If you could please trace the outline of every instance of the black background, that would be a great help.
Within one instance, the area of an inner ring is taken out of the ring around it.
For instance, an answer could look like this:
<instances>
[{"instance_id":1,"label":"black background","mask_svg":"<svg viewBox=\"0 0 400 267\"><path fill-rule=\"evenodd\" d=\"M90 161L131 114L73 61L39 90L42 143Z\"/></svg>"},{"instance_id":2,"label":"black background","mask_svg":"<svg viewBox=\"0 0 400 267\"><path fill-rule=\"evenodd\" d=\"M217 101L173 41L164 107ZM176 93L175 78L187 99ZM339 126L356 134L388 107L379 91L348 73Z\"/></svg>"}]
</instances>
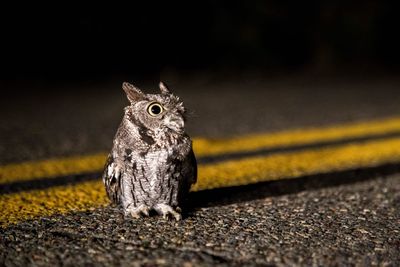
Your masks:
<instances>
[{"instance_id":1,"label":"black background","mask_svg":"<svg viewBox=\"0 0 400 267\"><path fill-rule=\"evenodd\" d=\"M120 75L140 80L158 79L162 72L170 70L185 74L202 73L237 73L257 70L264 74L281 72L286 73L348 74L383 73L396 74L400 66L400 42L398 38L400 25L399 4L389 1L292 1L189 1L180 3L142 1L127 5L93 3L89 5L46 4L41 6L18 3L11 7L3 7L1 11L1 80L8 83L16 81L72 81L101 80Z\"/></svg>"}]
</instances>

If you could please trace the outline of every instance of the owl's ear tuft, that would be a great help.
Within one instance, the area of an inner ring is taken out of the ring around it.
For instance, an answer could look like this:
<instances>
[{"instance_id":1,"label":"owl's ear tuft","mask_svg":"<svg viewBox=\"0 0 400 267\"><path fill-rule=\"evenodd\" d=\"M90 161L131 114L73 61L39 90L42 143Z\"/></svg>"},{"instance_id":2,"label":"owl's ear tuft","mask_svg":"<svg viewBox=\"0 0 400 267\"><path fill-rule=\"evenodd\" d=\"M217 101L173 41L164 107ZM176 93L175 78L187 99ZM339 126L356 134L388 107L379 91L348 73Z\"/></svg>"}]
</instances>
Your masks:
<instances>
[{"instance_id":1,"label":"owl's ear tuft","mask_svg":"<svg viewBox=\"0 0 400 267\"><path fill-rule=\"evenodd\" d=\"M135 102L144 98L145 98L145 96L143 92L138 88L131 84L127 82L123 82L122 87L126 94L129 101L131 102Z\"/></svg>"},{"instance_id":2,"label":"owl's ear tuft","mask_svg":"<svg viewBox=\"0 0 400 267\"><path fill-rule=\"evenodd\" d=\"M170 94L171 92L169 88L168 87L164 82L160 81L159 86L160 90L162 94Z\"/></svg>"}]
</instances>

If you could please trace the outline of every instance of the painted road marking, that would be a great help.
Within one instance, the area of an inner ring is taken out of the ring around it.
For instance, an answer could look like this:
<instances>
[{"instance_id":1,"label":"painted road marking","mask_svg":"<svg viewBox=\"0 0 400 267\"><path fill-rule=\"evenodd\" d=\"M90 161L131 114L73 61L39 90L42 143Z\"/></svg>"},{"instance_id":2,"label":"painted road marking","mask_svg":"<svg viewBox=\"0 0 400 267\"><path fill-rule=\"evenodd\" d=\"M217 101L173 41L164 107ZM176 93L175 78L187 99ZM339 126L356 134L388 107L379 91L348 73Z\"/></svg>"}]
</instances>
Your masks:
<instances>
[{"instance_id":1,"label":"painted road marking","mask_svg":"<svg viewBox=\"0 0 400 267\"><path fill-rule=\"evenodd\" d=\"M215 140L200 138L194 138L194 149L197 157L207 157L237 152L241 152L264 149L271 149L281 147L297 146L325 142L356 138L363 138L386 134L396 133L400 133L400 118L397 117L373 121L333 126L322 128L300 129L275 133L252 135L225 139ZM102 170L106 157L106 152L90 155L37 161L5 165L0 167L0 184L10 183L18 181L26 181L50 177L57 177L77 174L98 172Z\"/></svg>"},{"instance_id":2,"label":"painted road marking","mask_svg":"<svg viewBox=\"0 0 400 267\"><path fill-rule=\"evenodd\" d=\"M262 134L256 134L226 139L216 139L214 140L197 138L195 145L196 155L203 156L217 155L241 151L249 151L258 149L269 148L284 147L296 145L301 145L345 139L369 136L399 132L400 128L400 117L394 117L379 120L330 126L328 127L291 130L274 133Z\"/></svg>"},{"instance_id":3,"label":"painted road marking","mask_svg":"<svg viewBox=\"0 0 400 267\"><path fill-rule=\"evenodd\" d=\"M273 154L292 153L290 152L302 151L321 148L325 148L344 145L354 143L358 143L368 141L375 141L398 137L400 138L400 133L379 135L340 140L332 142L321 142L305 145L296 145L288 147L281 147L239 152L231 154L216 155L198 158L197 161L200 168L201 168L205 165L213 164L224 161L240 160L246 158L267 156ZM86 181L98 179L101 175L101 170L96 171L98 172L90 173L84 172L76 174L71 174L63 176L38 178L31 180L14 181L9 183L0 183L0 194L13 193L29 190L42 189L48 188L53 186L73 184Z\"/></svg>"},{"instance_id":4,"label":"painted road marking","mask_svg":"<svg viewBox=\"0 0 400 267\"><path fill-rule=\"evenodd\" d=\"M92 155L53 159L12 164L0 166L0 184L8 183L12 182L33 180L46 177L56 177L84 173L97 172L103 168L105 163L106 157L105 152Z\"/></svg>"},{"instance_id":5,"label":"painted road marking","mask_svg":"<svg viewBox=\"0 0 400 267\"><path fill-rule=\"evenodd\" d=\"M200 190L243 185L266 181L294 178L309 175L360 168L377 166L387 163L400 162L400 138L394 138L381 141L372 141L363 143L346 145L337 147L316 149L290 153L274 154L275 155L247 158L240 160L223 162L215 164L202 166L198 173L199 177L198 181L193 188L194 191Z\"/></svg>"},{"instance_id":6,"label":"painted road marking","mask_svg":"<svg viewBox=\"0 0 400 267\"><path fill-rule=\"evenodd\" d=\"M52 187L45 190L37 190L22 192L14 194L6 194L0 196L0 207L3 211L0 215L0 226L7 226L8 224L15 223L25 220L57 214L65 214L72 211L81 211L88 210L109 204L104 190L104 185L99 181L90 181L71 186L62 186Z\"/></svg>"},{"instance_id":7,"label":"painted road marking","mask_svg":"<svg viewBox=\"0 0 400 267\"><path fill-rule=\"evenodd\" d=\"M20 192L24 191L33 190L44 189L56 186L69 185L88 181L93 180L98 180L102 176L102 172L96 172L94 173L86 173L70 175L57 177L43 178L39 178L34 180L11 182L13 183L0 184L0 194L7 194Z\"/></svg>"},{"instance_id":8,"label":"painted road marking","mask_svg":"<svg viewBox=\"0 0 400 267\"><path fill-rule=\"evenodd\" d=\"M400 137L385 140L351 144L341 146L278 154L261 157L256 157L201 166L199 168L199 176L198 183L194 186L193 191L241 185L273 180L294 178L308 175L333 172L381 165L389 163L400 163ZM29 219L56 214L63 214L74 211L82 211L107 205L108 201L106 197L102 182L100 180L85 182L68 186L58 186L43 190L35 190L11 194L0 195L0 208L2 212L0 216L0 225L4 226Z\"/></svg>"}]
</instances>

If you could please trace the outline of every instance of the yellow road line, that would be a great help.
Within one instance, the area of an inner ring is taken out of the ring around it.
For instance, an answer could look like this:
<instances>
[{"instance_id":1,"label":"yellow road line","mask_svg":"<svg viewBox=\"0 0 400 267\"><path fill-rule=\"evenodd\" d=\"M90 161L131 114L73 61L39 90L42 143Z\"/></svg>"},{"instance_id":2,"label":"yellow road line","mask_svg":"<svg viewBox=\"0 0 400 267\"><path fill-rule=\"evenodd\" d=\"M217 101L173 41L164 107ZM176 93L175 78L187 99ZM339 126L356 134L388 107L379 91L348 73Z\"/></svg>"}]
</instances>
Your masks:
<instances>
[{"instance_id":1,"label":"yellow road line","mask_svg":"<svg viewBox=\"0 0 400 267\"><path fill-rule=\"evenodd\" d=\"M379 120L355 123L318 128L314 128L291 130L274 133L262 134L256 134L225 139L218 139L212 140L198 138L194 144L196 155L201 156L206 156L243 151L248 151L265 148L274 148L284 146L312 144L314 143L331 141L352 138L376 135L400 131L400 117L393 117Z\"/></svg>"},{"instance_id":2,"label":"yellow road line","mask_svg":"<svg viewBox=\"0 0 400 267\"><path fill-rule=\"evenodd\" d=\"M71 157L45 160L20 163L0 166L0 184L12 182L33 180L39 178L63 176L77 174L100 171L104 167L106 156L105 152L92 155Z\"/></svg>"},{"instance_id":3,"label":"yellow road line","mask_svg":"<svg viewBox=\"0 0 400 267\"><path fill-rule=\"evenodd\" d=\"M64 214L73 211L81 211L93 209L107 204L107 199L102 182L98 181L91 181L69 186L62 186L52 187L45 190L39 190L29 191L12 194L0 195L0 207L3 211L0 215L0 226L4 226L21 221L38 217L43 217L58 214Z\"/></svg>"},{"instance_id":4,"label":"yellow road line","mask_svg":"<svg viewBox=\"0 0 400 267\"><path fill-rule=\"evenodd\" d=\"M265 181L294 178L302 176L356 168L369 167L377 166L385 163L400 162L400 138L394 138L381 141L372 141L359 144L353 144L330 148L326 148L296 152L279 154L242 159L242 160L223 162L211 165L206 165L199 168L199 180L192 190L200 190L243 185Z\"/></svg>"},{"instance_id":5,"label":"yellow road line","mask_svg":"<svg viewBox=\"0 0 400 267\"><path fill-rule=\"evenodd\" d=\"M293 130L275 133L242 136L238 137L218 140L199 138L194 138L194 151L198 157L244 151L249 151L257 149L296 145L309 144L326 141L333 141L348 138L362 137L393 132L400 131L400 118L391 118L374 121L333 126L322 128ZM25 181L48 177L53 177L101 171L104 165L106 153L101 153L92 155L53 159L29 162L0 166L0 184L18 181Z\"/></svg>"},{"instance_id":6,"label":"yellow road line","mask_svg":"<svg viewBox=\"0 0 400 267\"><path fill-rule=\"evenodd\" d=\"M297 152L277 154L268 156L223 162L216 164L200 166L198 183L194 186L193 191L248 184L272 180L294 178L309 175L349 169L376 166L387 163L400 162L400 138L393 138L380 141L372 141L356 144ZM60 213L62 214L72 211L81 211L102 206L108 203L105 195L103 186L101 181L91 181L73 185L53 187L45 190L36 190L4 195L0 195L0 208L2 212L0 216L0 225L4 226L13 223L28 219Z\"/></svg>"}]
</instances>

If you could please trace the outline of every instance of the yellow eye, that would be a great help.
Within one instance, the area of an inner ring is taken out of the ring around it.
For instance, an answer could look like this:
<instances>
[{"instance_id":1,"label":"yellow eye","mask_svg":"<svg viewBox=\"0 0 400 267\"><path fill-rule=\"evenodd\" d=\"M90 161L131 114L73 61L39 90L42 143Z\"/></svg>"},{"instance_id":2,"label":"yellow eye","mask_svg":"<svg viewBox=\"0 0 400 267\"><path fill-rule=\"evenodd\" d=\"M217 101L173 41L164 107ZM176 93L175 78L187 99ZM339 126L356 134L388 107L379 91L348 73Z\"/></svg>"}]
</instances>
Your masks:
<instances>
[{"instance_id":1,"label":"yellow eye","mask_svg":"<svg viewBox=\"0 0 400 267\"><path fill-rule=\"evenodd\" d=\"M162 113L164 109L163 109L162 105L156 102L151 103L148 107L147 110L147 111L150 115L155 117L156 116L157 116Z\"/></svg>"}]
</instances>

